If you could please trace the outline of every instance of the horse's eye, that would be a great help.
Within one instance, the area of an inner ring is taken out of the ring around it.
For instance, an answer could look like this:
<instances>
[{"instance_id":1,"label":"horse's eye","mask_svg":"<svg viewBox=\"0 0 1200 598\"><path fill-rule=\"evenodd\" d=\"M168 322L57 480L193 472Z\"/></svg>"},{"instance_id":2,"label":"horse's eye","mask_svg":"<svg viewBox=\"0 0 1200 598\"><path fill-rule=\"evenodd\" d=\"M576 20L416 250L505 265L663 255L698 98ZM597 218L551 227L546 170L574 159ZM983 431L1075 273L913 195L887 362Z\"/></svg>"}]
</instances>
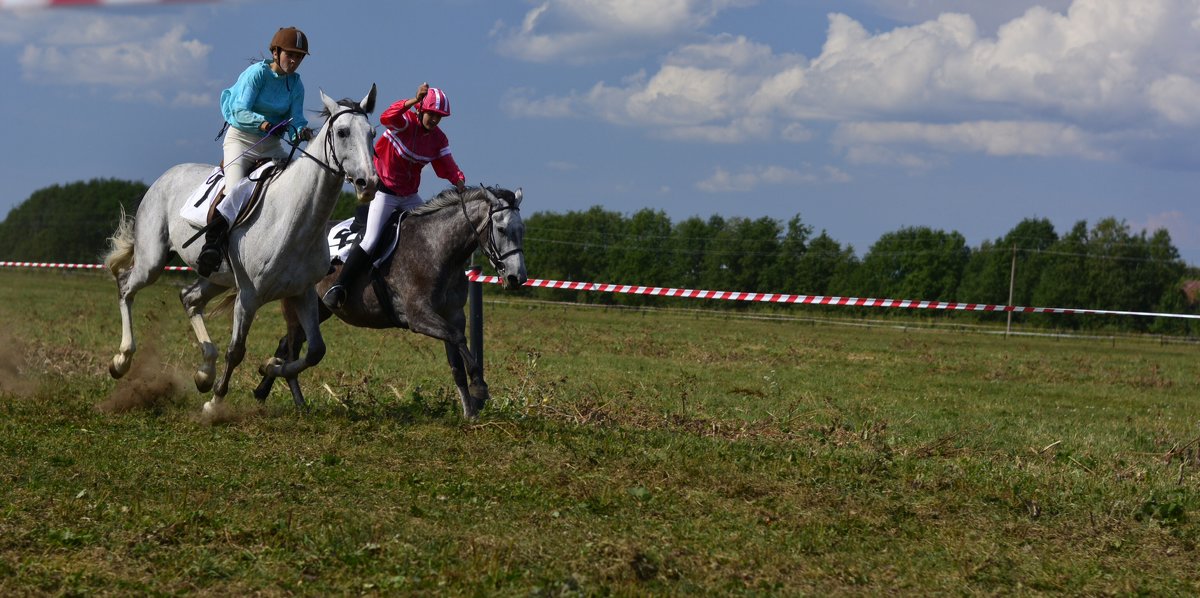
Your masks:
<instances>
[{"instance_id":1,"label":"horse's eye","mask_svg":"<svg viewBox=\"0 0 1200 598\"><path fill-rule=\"evenodd\" d=\"M345 128L341 128L337 130L337 137L345 139L344 138L348 137L349 133L347 129Z\"/></svg>"}]
</instances>

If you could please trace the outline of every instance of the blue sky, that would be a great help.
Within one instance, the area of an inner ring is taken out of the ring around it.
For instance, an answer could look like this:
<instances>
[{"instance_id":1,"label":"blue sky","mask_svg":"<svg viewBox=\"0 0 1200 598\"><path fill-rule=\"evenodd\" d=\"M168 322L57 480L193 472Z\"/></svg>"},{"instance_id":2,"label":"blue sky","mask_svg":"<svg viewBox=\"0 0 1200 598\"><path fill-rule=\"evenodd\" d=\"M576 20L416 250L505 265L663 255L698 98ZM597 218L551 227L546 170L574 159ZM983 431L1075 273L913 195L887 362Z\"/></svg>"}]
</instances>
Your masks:
<instances>
[{"instance_id":1,"label":"blue sky","mask_svg":"<svg viewBox=\"0 0 1200 598\"><path fill-rule=\"evenodd\" d=\"M525 212L580 210L596 205L627 214L643 208L661 209L676 221L695 215L800 218L863 253L882 234L908 225L960 231L972 246L1002 236L1025 217L1048 218L1063 234L1077 221L1116 217L1137 230L1167 228L1188 263L1200 262L1200 0L688 0L384 1L234 0L80 8L12 9L23 0L0 0L0 68L5 146L0 164L0 215L48 185L105 176L150 182L174 163L220 160L218 95L265 47L276 28L295 25L310 35L312 54L300 68L312 111L320 106L318 87L333 97L360 98L376 82L383 105L410 96L423 80L448 92L454 114L442 122L467 181L525 188ZM422 192L427 197L444 187L428 170Z\"/></svg>"}]
</instances>

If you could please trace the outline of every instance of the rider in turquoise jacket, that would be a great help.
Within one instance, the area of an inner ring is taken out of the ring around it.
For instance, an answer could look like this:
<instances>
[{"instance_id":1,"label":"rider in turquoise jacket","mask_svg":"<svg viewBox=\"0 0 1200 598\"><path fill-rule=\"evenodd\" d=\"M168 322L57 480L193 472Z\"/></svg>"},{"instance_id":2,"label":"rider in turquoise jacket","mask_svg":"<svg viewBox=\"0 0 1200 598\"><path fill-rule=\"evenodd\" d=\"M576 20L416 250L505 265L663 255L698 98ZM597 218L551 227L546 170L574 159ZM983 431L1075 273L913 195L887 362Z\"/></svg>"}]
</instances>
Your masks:
<instances>
[{"instance_id":1,"label":"rider in turquoise jacket","mask_svg":"<svg viewBox=\"0 0 1200 598\"><path fill-rule=\"evenodd\" d=\"M208 224L204 244L197 259L197 272L205 278L219 269L224 258L230 224L240 207L230 192L239 181L246 176L257 159L268 158L284 161L290 157L278 138L290 133L293 142L310 140L313 135L303 114L304 90L297 69L309 52L307 35L292 26L278 29L268 46L273 58L252 65L243 71L234 85L221 93L220 104L222 115L229 126L224 130L223 159L224 187L220 194L230 198L219 205ZM232 214L227 219L222 213Z\"/></svg>"},{"instance_id":2,"label":"rider in turquoise jacket","mask_svg":"<svg viewBox=\"0 0 1200 598\"><path fill-rule=\"evenodd\" d=\"M255 64L243 71L233 86L223 91L220 98L221 111L226 121L232 126L246 132L261 133L264 122L269 122L272 127L289 118L293 120L287 125L293 136L309 123L303 114L304 88L298 73L280 74L271 68L272 60L265 60Z\"/></svg>"}]
</instances>

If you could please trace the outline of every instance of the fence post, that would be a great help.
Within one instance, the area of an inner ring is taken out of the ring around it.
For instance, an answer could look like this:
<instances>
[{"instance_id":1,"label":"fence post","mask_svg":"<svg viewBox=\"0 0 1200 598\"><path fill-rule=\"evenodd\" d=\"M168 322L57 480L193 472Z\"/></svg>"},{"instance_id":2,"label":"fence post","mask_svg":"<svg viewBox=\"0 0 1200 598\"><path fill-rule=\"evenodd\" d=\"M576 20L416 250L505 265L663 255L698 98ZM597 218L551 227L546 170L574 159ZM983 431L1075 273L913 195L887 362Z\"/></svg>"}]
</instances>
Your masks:
<instances>
[{"instance_id":1,"label":"fence post","mask_svg":"<svg viewBox=\"0 0 1200 598\"><path fill-rule=\"evenodd\" d=\"M482 283L474 279L482 273L482 267L472 265L470 269L472 278L469 282L468 292L469 316L469 343L472 354L482 373L484 360L483 327L483 316Z\"/></svg>"}]
</instances>

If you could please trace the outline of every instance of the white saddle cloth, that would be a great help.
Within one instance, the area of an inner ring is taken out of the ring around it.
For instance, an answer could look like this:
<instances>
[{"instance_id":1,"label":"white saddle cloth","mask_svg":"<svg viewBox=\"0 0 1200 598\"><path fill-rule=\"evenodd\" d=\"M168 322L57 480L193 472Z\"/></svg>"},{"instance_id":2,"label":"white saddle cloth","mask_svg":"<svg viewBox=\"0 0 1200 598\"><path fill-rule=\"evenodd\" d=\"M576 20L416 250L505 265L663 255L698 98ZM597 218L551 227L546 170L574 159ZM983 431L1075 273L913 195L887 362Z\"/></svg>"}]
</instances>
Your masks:
<instances>
[{"instance_id":1,"label":"white saddle cloth","mask_svg":"<svg viewBox=\"0 0 1200 598\"><path fill-rule=\"evenodd\" d=\"M180 216L198 229L207 225L209 210L217 190L221 187L222 172L219 167L214 169L201 185L197 187L184 203L181 209ZM241 210L249 200L254 188L254 183L251 178L258 179L263 171L274 163L267 163L255 170L247 177L234 186L232 193L227 193L225 198L217 207L217 211L232 224Z\"/></svg>"},{"instance_id":2,"label":"white saddle cloth","mask_svg":"<svg viewBox=\"0 0 1200 598\"><path fill-rule=\"evenodd\" d=\"M354 244L360 241L363 235L363 231L352 231L353 218L349 218L333 225L328 234L327 239L331 257L344 262ZM386 247L379 247L382 253L374 258L374 265L378 266L385 262L395 250L398 244L400 222L404 221L403 217L396 220L394 233Z\"/></svg>"}]
</instances>

